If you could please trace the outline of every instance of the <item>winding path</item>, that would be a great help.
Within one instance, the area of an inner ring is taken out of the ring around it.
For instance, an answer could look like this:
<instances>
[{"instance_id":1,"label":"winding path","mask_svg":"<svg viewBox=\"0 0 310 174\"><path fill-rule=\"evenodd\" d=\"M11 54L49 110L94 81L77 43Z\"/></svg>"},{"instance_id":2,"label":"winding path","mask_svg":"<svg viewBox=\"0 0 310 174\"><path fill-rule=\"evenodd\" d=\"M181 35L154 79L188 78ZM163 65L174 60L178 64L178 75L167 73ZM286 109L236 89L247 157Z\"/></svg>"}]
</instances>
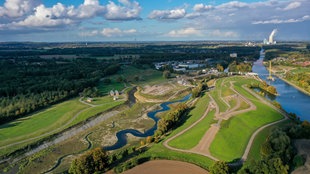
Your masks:
<instances>
[{"instance_id":1,"label":"winding path","mask_svg":"<svg viewBox=\"0 0 310 174\"><path fill-rule=\"evenodd\" d=\"M208 157L213 160L218 161L217 157L212 156L209 150L209 148L218 131L220 128L220 124L223 119L227 120L232 116L251 111L252 110L256 110L256 106L248 99L242 95L237 91L233 87L233 83L231 80L230 85L231 83L230 89L234 91L238 96L238 101L236 106L230 110L229 110L224 113L219 113L219 107L209 93L209 96L211 100L208 107L202 117L185 129L173 136L167 139L163 144L166 148L177 151L188 153L193 153L201 155ZM189 150L175 148L168 145L168 143L172 140L183 134L195 126L205 118L208 114L208 113L214 106L216 110L215 118L219 120L216 124L212 124L198 144L193 148ZM257 129L251 136L243 155L242 156L241 161L235 163L241 163L247 159L250 150L252 146L254 140L257 134L265 128L274 125L283 121L287 119L286 113L279 109L274 106L243 85L242 88L244 88L247 92L251 93L254 97L258 98L262 103L266 104L276 110L284 116L284 118L275 122L270 123L263 126ZM236 111L240 106L240 99L246 102L249 106L248 108L241 110Z\"/></svg>"}]
</instances>

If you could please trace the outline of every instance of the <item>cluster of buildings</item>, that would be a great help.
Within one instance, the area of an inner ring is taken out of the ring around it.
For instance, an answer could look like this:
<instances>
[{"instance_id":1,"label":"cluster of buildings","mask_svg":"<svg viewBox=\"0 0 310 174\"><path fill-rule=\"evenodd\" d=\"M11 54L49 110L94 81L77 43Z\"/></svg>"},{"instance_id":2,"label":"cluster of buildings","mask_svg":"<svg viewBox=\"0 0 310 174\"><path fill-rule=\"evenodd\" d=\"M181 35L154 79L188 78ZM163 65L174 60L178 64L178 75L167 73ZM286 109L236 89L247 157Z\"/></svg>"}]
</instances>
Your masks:
<instances>
[{"instance_id":1,"label":"cluster of buildings","mask_svg":"<svg viewBox=\"0 0 310 174\"><path fill-rule=\"evenodd\" d=\"M206 63L201 61L200 59L199 61L193 60L189 60L187 61L174 61L162 62L156 63L154 64L156 69L158 70L163 68L165 66L171 66L175 72L185 72L189 70L199 69L205 67L206 67Z\"/></svg>"}]
</instances>

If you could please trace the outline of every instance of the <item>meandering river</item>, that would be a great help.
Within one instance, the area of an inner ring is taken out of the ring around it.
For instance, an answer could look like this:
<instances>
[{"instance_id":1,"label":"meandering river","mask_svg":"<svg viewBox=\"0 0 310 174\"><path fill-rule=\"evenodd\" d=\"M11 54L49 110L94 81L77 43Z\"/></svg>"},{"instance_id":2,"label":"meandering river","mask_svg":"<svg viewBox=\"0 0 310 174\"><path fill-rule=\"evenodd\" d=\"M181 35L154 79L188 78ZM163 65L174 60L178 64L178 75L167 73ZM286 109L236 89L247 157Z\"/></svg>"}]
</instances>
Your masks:
<instances>
[{"instance_id":1,"label":"meandering river","mask_svg":"<svg viewBox=\"0 0 310 174\"><path fill-rule=\"evenodd\" d=\"M266 81L275 87L276 87L277 91L280 95L273 98L269 98L269 99L274 100L281 104L282 107L285 111L294 113L299 116L301 120L305 120L310 121L310 96L302 92L290 85L284 81L274 76L275 80L276 81L269 81L267 80L268 74L269 73L265 66L263 64L264 54L264 50L262 49L260 53L260 57L255 63L254 61L253 69L252 67L253 72L258 73L260 78Z\"/></svg>"},{"instance_id":2,"label":"meandering river","mask_svg":"<svg viewBox=\"0 0 310 174\"><path fill-rule=\"evenodd\" d=\"M156 115L157 113L166 111L170 110L170 109L169 105L175 103L180 102L184 102L188 100L191 96L192 95L188 95L183 98L183 99L175 101L165 102L161 104L160 105L161 109L153 111L147 113L147 116L154 120L155 122L154 126L148 130L144 132L143 133L135 129L128 129L122 130L116 133L117 141L114 145L105 147L103 148L108 151L111 150L115 150L120 148L126 145L127 143L127 138L126 134L131 134L137 137L145 137L154 135L155 132L157 128L157 123L159 119Z\"/></svg>"}]
</instances>

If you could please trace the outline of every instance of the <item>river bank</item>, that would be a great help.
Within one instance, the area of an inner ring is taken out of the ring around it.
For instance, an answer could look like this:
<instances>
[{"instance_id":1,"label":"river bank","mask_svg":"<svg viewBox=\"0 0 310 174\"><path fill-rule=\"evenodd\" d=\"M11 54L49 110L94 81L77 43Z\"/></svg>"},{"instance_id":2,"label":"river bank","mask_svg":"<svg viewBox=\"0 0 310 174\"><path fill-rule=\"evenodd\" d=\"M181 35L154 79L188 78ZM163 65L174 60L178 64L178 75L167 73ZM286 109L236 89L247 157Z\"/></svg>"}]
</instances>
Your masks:
<instances>
[{"instance_id":1,"label":"river bank","mask_svg":"<svg viewBox=\"0 0 310 174\"><path fill-rule=\"evenodd\" d=\"M309 96L310 96L310 92L309 92L298 86L292 82L289 81L284 78L280 77L278 74L274 74L276 77L288 84L292 86L301 92Z\"/></svg>"}]
</instances>

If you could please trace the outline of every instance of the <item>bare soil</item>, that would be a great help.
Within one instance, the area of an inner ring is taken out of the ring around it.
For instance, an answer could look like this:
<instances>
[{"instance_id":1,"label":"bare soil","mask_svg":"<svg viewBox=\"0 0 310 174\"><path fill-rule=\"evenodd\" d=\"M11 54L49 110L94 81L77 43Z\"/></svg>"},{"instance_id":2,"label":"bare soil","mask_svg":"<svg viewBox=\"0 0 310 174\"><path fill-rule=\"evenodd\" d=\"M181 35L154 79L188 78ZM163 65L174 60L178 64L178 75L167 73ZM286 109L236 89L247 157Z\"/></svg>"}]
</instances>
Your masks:
<instances>
[{"instance_id":1,"label":"bare soil","mask_svg":"<svg viewBox=\"0 0 310 174\"><path fill-rule=\"evenodd\" d=\"M171 84L167 83L163 84L155 85L152 86L148 85L144 86L142 93L147 94L158 95L162 95L168 92L174 88Z\"/></svg>"},{"instance_id":2,"label":"bare soil","mask_svg":"<svg viewBox=\"0 0 310 174\"><path fill-rule=\"evenodd\" d=\"M140 173L147 174L171 174L175 173L180 174L192 174L190 173L199 174L208 174L208 171L193 164L179 161L165 160L153 160L155 161L151 161L147 162L135 167L134 168L124 172L124 174L142 174Z\"/></svg>"}]
</instances>

